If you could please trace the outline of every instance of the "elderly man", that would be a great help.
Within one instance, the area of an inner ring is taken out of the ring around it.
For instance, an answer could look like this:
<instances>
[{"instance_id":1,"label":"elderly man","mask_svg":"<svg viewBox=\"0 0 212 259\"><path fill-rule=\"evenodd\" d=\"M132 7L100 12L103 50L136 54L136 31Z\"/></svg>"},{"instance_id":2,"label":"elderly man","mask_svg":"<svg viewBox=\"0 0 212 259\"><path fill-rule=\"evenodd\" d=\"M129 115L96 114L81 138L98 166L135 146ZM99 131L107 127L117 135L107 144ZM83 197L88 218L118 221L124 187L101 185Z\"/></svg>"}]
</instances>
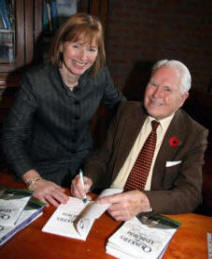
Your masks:
<instances>
[{"instance_id":1,"label":"elderly man","mask_svg":"<svg viewBox=\"0 0 212 259\"><path fill-rule=\"evenodd\" d=\"M85 173L84 181L86 186L83 189L79 176L76 176L72 182L71 190L73 195L82 198L84 194L88 192L91 187L110 187L123 188L124 192L100 199L98 203L112 203L108 211L111 216L117 220L127 220L140 213L152 211L160 213L173 214L191 212L200 204L201 200L202 172L202 166L204 159L204 153L207 146L207 140L208 130L192 119L190 116L180 109L189 95L189 90L191 86L191 76L187 67L182 63L176 60L161 60L153 66L152 74L145 92L144 103L134 102L126 102L121 104L115 117L111 124L106 141L101 150L92 156L87 162L84 167Z\"/></svg>"}]
</instances>

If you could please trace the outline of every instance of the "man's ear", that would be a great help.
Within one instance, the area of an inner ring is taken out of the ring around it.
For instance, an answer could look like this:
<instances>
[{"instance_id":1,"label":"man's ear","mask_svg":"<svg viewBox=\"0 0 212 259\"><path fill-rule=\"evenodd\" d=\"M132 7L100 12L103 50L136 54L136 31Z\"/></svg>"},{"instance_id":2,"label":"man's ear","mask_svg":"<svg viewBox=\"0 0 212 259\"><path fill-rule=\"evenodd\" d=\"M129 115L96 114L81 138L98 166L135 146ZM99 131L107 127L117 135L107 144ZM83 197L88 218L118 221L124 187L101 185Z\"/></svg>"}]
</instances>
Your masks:
<instances>
[{"instance_id":1,"label":"man's ear","mask_svg":"<svg viewBox=\"0 0 212 259\"><path fill-rule=\"evenodd\" d=\"M179 107L182 107L184 103L189 96L189 95L188 91L187 93L185 93L180 97L182 98L181 102L181 106Z\"/></svg>"}]
</instances>

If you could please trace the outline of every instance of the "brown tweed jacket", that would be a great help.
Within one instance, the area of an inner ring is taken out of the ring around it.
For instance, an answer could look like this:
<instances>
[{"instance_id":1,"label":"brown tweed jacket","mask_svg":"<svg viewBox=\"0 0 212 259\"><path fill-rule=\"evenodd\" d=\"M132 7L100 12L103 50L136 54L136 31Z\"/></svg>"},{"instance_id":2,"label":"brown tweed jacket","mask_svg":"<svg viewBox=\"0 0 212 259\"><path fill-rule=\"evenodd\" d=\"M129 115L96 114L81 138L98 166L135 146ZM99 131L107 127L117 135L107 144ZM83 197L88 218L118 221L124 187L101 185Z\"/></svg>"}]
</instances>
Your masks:
<instances>
[{"instance_id":1,"label":"brown tweed jacket","mask_svg":"<svg viewBox=\"0 0 212 259\"><path fill-rule=\"evenodd\" d=\"M207 140L208 130L195 121L186 113L182 110L178 110L175 115L166 133L154 165L151 190L145 192L149 199L153 210L159 213L173 214L191 212L198 206L201 201L202 173L202 167L204 160L204 153L207 146ZM116 115L111 123L106 140L100 151L98 151L89 158L85 165L85 175L91 178L94 183L94 187L105 188L109 186L115 178L128 155L141 128L147 115L143 108L143 104L139 102L123 102L120 105ZM175 136L179 142L176 146L172 145L169 141Z\"/></svg>"}]
</instances>

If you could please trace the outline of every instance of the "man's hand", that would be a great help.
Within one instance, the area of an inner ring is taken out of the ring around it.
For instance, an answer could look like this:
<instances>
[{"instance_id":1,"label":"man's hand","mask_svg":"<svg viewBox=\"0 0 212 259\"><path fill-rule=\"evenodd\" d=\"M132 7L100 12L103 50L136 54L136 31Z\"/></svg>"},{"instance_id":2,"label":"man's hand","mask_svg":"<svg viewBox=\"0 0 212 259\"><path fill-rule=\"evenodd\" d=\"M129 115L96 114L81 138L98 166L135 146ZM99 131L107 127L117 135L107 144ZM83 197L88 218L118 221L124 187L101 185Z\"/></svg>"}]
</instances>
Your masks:
<instances>
[{"instance_id":1,"label":"man's hand","mask_svg":"<svg viewBox=\"0 0 212 259\"><path fill-rule=\"evenodd\" d=\"M84 188L82 183L80 177L80 175L76 175L74 179L72 181L71 187L71 191L72 195L81 199L83 199L84 195L89 192L90 189L93 183L91 179L87 177L84 177ZM88 197L86 198L90 199L92 198Z\"/></svg>"},{"instance_id":2,"label":"man's hand","mask_svg":"<svg viewBox=\"0 0 212 259\"><path fill-rule=\"evenodd\" d=\"M51 204L57 207L62 203L64 204L65 203L69 200L68 196L64 193L65 191L63 188L56 184L50 181L48 181L44 179L41 179L33 185L31 189L34 191L33 194L34 197L48 204Z\"/></svg>"},{"instance_id":3,"label":"man's hand","mask_svg":"<svg viewBox=\"0 0 212 259\"><path fill-rule=\"evenodd\" d=\"M146 195L140 191L136 190L132 190L134 191L130 191L101 198L97 201L100 204L111 203L111 205L108 210L108 212L114 219L122 221L126 221L130 219L134 216L142 212L146 212L151 210L150 202L149 201Z\"/></svg>"}]
</instances>

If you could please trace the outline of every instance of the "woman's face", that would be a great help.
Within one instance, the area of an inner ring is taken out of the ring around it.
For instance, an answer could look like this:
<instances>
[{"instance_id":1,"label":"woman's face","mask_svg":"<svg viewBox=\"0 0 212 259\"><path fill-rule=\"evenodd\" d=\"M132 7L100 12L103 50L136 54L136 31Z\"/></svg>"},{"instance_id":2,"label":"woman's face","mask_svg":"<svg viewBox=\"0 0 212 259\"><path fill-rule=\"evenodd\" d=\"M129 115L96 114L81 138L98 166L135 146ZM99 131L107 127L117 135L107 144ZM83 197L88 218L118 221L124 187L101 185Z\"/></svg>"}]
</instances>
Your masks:
<instances>
[{"instance_id":1,"label":"woman's face","mask_svg":"<svg viewBox=\"0 0 212 259\"><path fill-rule=\"evenodd\" d=\"M82 41L84 40L79 40L75 42L71 42L67 41L61 46L63 54L63 64L68 71L73 74L77 76L81 75L88 69L93 65L96 60L98 53L98 47L96 42L94 39L92 42Z\"/></svg>"}]
</instances>

